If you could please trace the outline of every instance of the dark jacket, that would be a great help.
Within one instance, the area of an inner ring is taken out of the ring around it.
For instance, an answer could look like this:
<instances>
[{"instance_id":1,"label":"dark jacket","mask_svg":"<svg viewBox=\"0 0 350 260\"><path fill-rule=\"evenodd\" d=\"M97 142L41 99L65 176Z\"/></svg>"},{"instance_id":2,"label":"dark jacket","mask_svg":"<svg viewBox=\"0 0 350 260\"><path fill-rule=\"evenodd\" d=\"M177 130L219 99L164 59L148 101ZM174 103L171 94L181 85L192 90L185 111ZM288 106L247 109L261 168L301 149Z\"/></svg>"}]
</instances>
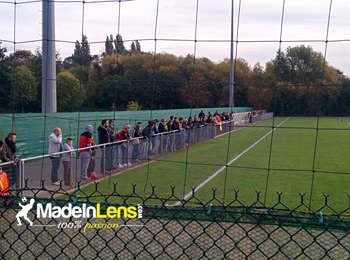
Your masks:
<instances>
[{"instance_id":1,"label":"dark jacket","mask_svg":"<svg viewBox=\"0 0 350 260\"><path fill-rule=\"evenodd\" d=\"M117 141L117 138L115 134L115 129L113 127L109 126L108 125L107 131L109 136L110 142L114 142Z\"/></svg>"},{"instance_id":2,"label":"dark jacket","mask_svg":"<svg viewBox=\"0 0 350 260\"><path fill-rule=\"evenodd\" d=\"M16 154L17 148L15 143L11 141L6 137L5 140L5 142L1 151L0 151L3 162L15 161L16 159Z\"/></svg>"},{"instance_id":3,"label":"dark jacket","mask_svg":"<svg viewBox=\"0 0 350 260\"><path fill-rule=\"evenodd\" d=\"M106 128L102 126L99 126L98 129L98 138L99 144L103 144L111 142L110 141L110 137Z\"/></svg>"},{"instance_id":4,"label":"dark jacket","mask_svg":"<svg viewBox=\"0 0 350 260\"><path fill-rule=\"evenodd\" d=\"M142 135L141 130L135 127L133 133L133 138L142 137Z\"/></svg>"},{"instance_id":5,"label":"dark jacket","mask_svg":"<svg viewBox=\"0 0 350 260\"><path fill-rule=\"evenodd\" d=\"M166 132L166 131L165 124L164 126L162 122L160 122L158 126L158 132L161 133Z\"/></svg>"},{"instance_id":6,"label":"dark jacket","mask_svg":"<svg viewBox=\"0 0 350 260\"><path fill-rule=\"evenodd\" d=\"M169 120L167 124L168 128L168 131L173 131L174 129L173 130L173 125L174 121L170 120L170 122Z\"/></svg>"},{"instance_id":7,"label":"dark jacket","mask_svg":"<svg viewBox=\"0 0 350 260\"><path fill-rule=\"evenodd\" d=\"M142 130L142 136L146 137L150 137L154 135L153 129L152 126L148 125Z\"/></svg>"},{"instance_id":8,"label":"dark jacket","mask_svg":"<svg viewBox=\"0 0 350 260\"><path fill-rule=\"evenodd\" d=\"M179 130L180 129L179 122L174 120L172 130Z\"/></svg>"}]
</instances>

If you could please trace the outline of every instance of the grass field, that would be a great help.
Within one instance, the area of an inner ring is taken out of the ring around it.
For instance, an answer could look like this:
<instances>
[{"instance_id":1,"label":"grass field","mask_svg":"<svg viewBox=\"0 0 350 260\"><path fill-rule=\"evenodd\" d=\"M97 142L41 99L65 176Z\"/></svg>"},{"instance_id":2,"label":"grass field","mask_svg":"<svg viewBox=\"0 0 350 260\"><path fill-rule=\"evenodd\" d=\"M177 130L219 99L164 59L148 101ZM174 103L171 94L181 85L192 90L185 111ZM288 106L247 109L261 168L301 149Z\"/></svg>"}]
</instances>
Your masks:
<instances>
[{"instance_id":1,"label":"grass field","mask_svg":"<svg viewBox=\"0 0 350 260\"><path fill-rule=\"evenodd\" d=\"M324 194L328 194L329 206L338 211L349 211L350 163L350 119L346 118L341 119L328 117L320 118L284 118L280 117L268 120L207 142L189 147L188 151L184 150L164 157L155 162L132 169L99 184L98 190L103 193L111 192L114 186L110 183L118 183L118 192L129 195L132 191L132 184L136 184L136 194L151 195L151 185L156 185L156 195L167 197L171 195L171 186L176 186L175 195L180 198L202 183L217 170L237 156L242 155L237 160L202 187L197 193L196 198L207 203L213 196L212 188L216 189L216 198L228 205L234 198L234 190L239 190L239 199L243 204L248 205L256 201L256 191L261 191L260 200L267 205L272 206L277 203L277 191L282 193L282 202L290 208L300 205L300 194L304 194L304 204L317 211L324 205ZM84 192L91 193L96 187L92 185L84 188ZM271 130L273 125L277 127L272 134ZM253 144L258 140L265 136L259 143Z\"/></svg>"}]
</instances>

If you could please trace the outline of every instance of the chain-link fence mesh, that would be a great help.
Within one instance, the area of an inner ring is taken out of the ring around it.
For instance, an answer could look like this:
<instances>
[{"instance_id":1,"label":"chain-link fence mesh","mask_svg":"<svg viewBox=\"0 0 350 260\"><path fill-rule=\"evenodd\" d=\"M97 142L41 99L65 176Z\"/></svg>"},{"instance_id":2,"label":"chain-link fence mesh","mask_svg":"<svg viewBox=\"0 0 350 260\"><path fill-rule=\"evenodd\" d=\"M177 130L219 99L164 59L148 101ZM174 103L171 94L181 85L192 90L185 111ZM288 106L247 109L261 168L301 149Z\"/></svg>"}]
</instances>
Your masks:
<instances>
[{"instance_id":1,"label":"chain-link fence mesh","mask_svg":"<svg viewBox=\"0 0 350 260\"><path fill-rule=\"evenodd\" d=\"M72 194L60 189L55 191L44 188L36 190L26 187L21 190L11 191L12 195L6 197L1 205L0 221L1 239L0 247L1 259L114 259L240 259L244 258L255 259L350 259L350 207L340 212L333 210L327 196L324 197L324 206L317 210L311 210L303 203L303 195L300 195L300 205L295 208L289 208L283 204L283 194L276 194L276 204L272 206L263 205L258 194L251 194L257 198L253 204L245 205L239 201L239 191L233 193L231 202L223 204L217 199L214 190L212 200L204 202L196 199L196 193L190 201L182 201L180 206L174 207L174 203L181 199L174 196L174 188L167 197L158 197L156 190L150 195L146 197L133 191L127 195L119 193L116 189L108 194L101 194L96 183L96 190L88 195L81 188ZM95 207L99 202L104 211L108 206L131 206L138 205L142 207L142 218L107 218L101 219L91 218L61 218L38 217L37 208L40 203L45 206L50 203L61 208L70 204L82 208L84 204ZM34 225L30 227L23 218L21 227L15 217L20 211L19 203L24 204L22 197L35 198L34 208L27 215ZM37 196L42 190L48 194L47 199ZM95 223L94 227L87 227L87 223Z\"/></svg>"}]
</instances>

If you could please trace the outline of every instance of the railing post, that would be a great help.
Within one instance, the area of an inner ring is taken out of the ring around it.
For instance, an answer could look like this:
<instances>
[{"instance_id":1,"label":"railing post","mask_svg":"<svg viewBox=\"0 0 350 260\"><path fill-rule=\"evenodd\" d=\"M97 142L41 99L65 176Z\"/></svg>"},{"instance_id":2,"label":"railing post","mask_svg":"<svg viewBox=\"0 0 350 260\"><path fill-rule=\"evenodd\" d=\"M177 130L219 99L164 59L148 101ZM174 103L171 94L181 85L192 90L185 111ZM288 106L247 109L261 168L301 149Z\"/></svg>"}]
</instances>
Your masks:
<instances>
[{"instance_id":1,"label":"railing post","mask_svg":"<svg viewBox=\"0 0 350 260\"><path fill-rule=\"evenodd\" d=\"M105 175L106 169L106 145L104 144L103 146L101 162L101 167L102 165L101 170L102 171L101 174L104 175Z\"/></svg>"},{"instance_id":2,"label":"railing post","mask_svg":"<svg viewBox=\"0 0 350 260\"><path fill-rule=\"evenodd\" d=\"M125 157L127 166L129 166L129 150L130 140L125 141L127 142L126 150L126 154Z\"/></svg>"},{"instance_id":3,"label":"railing post","mask_svg":"<svg viewBox=\"0 0 350 260\"><path fill-rule=\"evenodd\" d=\"M159 147L158 151L159 149L159 154L162 154L163 152L163 133L160 134L160 140Z\"/></svg>"},{"instance_id":4,"label":"railing post","mask_svg":"<svg viewBox=\"0 0 350 260\"><path fill-rule=\"evenodd\" d=\"M173 151L176 151L176 132L173 133L174 137L173 140L174 138L173 147Z\"/></svg>"},{"instance_id":5,"label":"railing post","mask_svg":"<svg viewBox=\"0 0 350 260\"><path fill-rule=\"evenodd\" d=\"M16 183L17 188L22 189L24 188L24 180L25 182L24 173L24 162L25 161L21 160L19 162L19 175L17 179L18 181L17 185ZM17 174L17 169L16 171L16 176Z\"/></svg>"}]
</instances>

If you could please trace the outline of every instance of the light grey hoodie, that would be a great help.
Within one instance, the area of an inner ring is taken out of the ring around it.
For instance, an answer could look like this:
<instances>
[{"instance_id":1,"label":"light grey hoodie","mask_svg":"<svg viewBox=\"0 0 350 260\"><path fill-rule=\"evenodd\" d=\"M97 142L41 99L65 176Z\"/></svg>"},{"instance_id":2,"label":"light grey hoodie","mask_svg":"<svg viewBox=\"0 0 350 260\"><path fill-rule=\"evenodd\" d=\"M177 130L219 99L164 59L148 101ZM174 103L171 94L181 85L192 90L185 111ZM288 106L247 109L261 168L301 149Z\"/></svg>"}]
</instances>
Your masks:
<instances>
[{"instance_id":1,"label":"light grey hoodie","mask_svg":"<svg viewBox=\"0 0 350 260\"><path fill-rule=\"evenodd\" d=\"M51 133L51 134L48 139L49 139L49 143L48 152L49 153L51 157L60 157L60 155L54 155L54 153L56 153L60 152L62 140L62 136L61 134L58 138L54 133Z\"/></svg>"}]
</instances>

